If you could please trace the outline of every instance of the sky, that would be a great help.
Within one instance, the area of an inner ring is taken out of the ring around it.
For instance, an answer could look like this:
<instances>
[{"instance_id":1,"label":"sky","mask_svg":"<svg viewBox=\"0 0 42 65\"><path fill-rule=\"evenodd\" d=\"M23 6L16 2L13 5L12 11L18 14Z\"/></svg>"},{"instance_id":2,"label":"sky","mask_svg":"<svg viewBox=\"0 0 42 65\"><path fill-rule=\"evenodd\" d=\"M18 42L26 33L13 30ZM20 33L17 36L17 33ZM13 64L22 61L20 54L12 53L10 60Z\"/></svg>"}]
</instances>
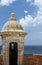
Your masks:
<instances>
[{"instance_id":1,"label":"sky","mask_svg":"<svg viewBox=\"0 0 42 65\"><path fill-rule=\"evenodd\" d=\"M3 26L8 20L10 16L10 13L14 12L15 14L15 16L18 21L22 26L27 33L27 36L25 37L24 44L27 45L42 45L42 0L0 0L0 32ZM0 38L0 46L1 44L1 36Z\"/></svg>"}]
</instances>

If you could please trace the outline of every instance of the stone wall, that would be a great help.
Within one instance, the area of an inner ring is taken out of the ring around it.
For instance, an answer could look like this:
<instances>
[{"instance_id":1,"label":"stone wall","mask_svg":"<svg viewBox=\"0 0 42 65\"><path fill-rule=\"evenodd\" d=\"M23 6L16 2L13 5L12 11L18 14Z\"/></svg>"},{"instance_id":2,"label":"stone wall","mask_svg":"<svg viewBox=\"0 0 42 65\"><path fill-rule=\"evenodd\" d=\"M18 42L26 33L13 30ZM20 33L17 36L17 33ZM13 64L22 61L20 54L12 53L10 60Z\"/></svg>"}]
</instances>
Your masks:
<instances>
[{"instance_id":1,"label":"stone wall","mask_svg":"<svg viewBox=\"0 0 42 65\"><path fill-rule=\"evenodd\" d=\"M24 54L24 65L42 65L42 54ZM3 65L3 56L4 55L0 54L0 65Z\"/></svg>"},{"instance_id":2,"label":"stone wall","mask_svg":"<svg viewBox=\"0 0 42 65\"><path fill-rule=\"evenodd\" d=\"M23 59L24 47L24 37L18 35L14 36L16 35L12 36L5 36L7 37L3 36L2 40L3 46L2 44L2 49L3 47L2 52L4 60L3 61L4 65L9 65L9 50L10 46L9 48L10 43L14 42L14 44L17 43L17 51L18 49L17 58L18 56L17 61L18 65L23 65Z\"/></svg>"},{"instance_id":3,"label":"stone wall","mask_svg":"<svg viewBox=\"0 0 42 65\"><path fill-rule=\"evenodd\" d=\"M0 65L3 65L3 56L4 55L0 54Z\"/></svg>"},{"instance_id":4,"label":"stone wall","mask_svg":"<svg viewBox=\"0 0 42 65\"><path fill-rule=\"evenodd\" d=\"M41 55L37 54L28 54L30 55L26 54L28 55L24 55L24 65L42 65L42 55L40 54Z\"/></svg>"}]
</instances>

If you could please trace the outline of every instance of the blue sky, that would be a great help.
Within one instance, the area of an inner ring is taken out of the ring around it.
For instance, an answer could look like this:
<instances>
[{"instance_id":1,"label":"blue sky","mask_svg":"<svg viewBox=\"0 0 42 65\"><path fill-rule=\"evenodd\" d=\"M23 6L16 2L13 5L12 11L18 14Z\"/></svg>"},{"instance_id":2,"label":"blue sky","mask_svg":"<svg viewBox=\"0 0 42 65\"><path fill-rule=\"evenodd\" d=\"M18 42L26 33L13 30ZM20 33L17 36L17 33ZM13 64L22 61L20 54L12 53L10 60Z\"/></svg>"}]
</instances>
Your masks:
<instances>
[{"instance_id":1,"label":"blue sky","mask_svg":"<svg viewBox=\"0 0 42 65\"><path fill-rule=\"evenodd\" d=\"M26 46L27 45L42 45L42 0L0 0L0 32L3 26L5 22L6 23L9 17L10 17L10 13L14 12L16 16L16 17L19 22L23 27L24 29L28 34L25 38L24 42ZM0 41L1 42L1 38ZM2 43L0 43L0 44L1 44Z\"/></svg>"}]
</instances>

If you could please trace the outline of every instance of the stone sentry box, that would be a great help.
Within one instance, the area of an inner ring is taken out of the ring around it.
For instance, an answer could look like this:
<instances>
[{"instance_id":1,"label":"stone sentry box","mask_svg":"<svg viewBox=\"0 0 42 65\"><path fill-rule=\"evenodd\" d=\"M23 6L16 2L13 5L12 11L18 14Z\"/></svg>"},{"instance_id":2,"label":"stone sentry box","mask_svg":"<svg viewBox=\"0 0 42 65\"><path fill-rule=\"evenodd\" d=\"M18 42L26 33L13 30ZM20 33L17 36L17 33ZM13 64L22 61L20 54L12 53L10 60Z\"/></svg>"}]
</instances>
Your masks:
<instances>
[{"instance_id":1,"label":"stone sentry box","mask_svg":"<svg viewBox=\"0 0 42 65\"><path fill-rule=\"evenodd\" d=\"M14 50L18 52L17 53L17 57L13 62L13 64L14 65L14 62L16 59L17 61L15 65L23 65L23 61L24 47L24 38L26 34L26 33L23 29L22 27L17 21L14 16L14 13L11 13L11 17L9 18L8 22L5 23L3 27L1 33L0 31L0 35L2 38L2 47L3 61L3 65L13 65L11 64L10 63L9 59L10 60L9 58L11 57L9 57L10 51L9 52L10 44L11 43L13 42L14 46L17 42L17 50ZM13 52L14 54L12 56L14 57L16 55L14 55L15 53L14 52L14 51L11 53L12 54Z\"/></svg>"}]
</instances>

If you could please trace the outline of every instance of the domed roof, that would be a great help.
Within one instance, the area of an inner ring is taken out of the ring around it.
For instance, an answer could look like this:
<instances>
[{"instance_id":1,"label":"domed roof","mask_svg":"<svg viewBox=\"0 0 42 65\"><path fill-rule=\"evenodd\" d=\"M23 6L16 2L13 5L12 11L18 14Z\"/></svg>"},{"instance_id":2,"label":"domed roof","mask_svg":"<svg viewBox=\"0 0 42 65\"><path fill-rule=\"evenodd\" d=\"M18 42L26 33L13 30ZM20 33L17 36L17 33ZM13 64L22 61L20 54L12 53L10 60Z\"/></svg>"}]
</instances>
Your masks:
<instances>
[{"instance_id":1,"label":"domed roof","mask_svg":"<svg viewBox=\"0 0 42 65\"><path fill-rule=\"evenodd\" d=\"M14 16L16 15L13 13L11 13L11 17L9 18L8 22L5 23L2 29L2 31L10 31L19 30L23 30L22 26L19 24L19 21L18 23Z\"/></svg>"}]
</instances>

